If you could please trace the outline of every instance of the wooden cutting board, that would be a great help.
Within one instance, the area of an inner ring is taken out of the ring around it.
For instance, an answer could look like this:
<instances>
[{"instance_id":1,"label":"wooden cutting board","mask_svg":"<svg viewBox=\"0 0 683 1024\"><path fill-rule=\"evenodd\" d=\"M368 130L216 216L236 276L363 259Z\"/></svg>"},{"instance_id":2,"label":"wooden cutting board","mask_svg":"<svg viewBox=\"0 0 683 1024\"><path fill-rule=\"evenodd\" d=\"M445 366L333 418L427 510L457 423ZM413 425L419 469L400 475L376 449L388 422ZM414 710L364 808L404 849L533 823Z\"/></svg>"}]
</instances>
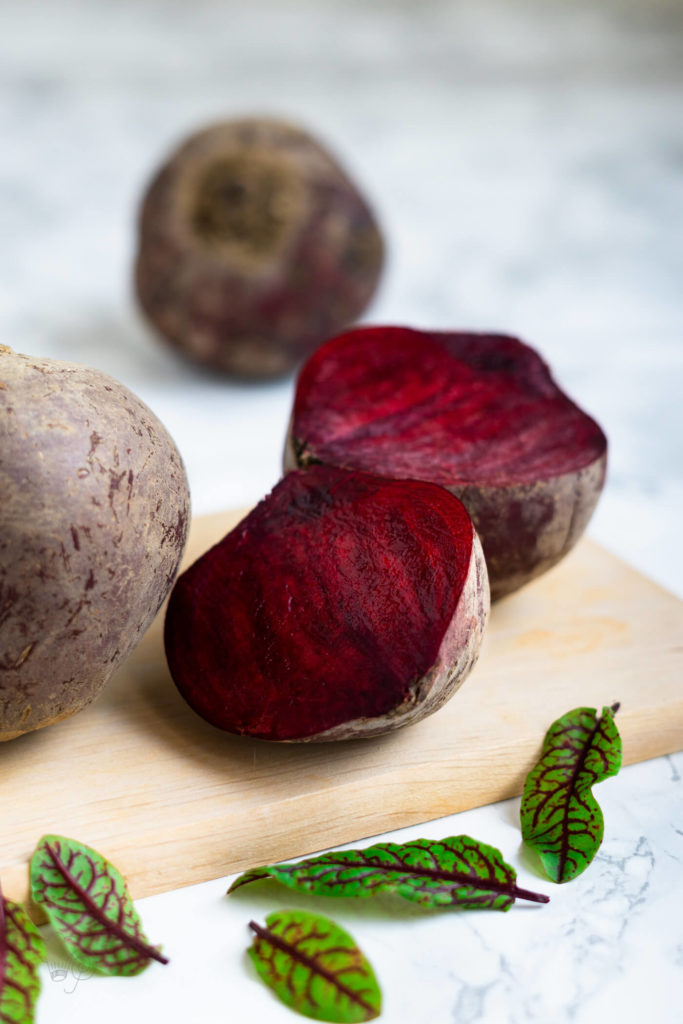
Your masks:
<instances>
[{"instance_id":1,"label":"wooden cutting board","mask_svg":"<svg viewBox=\"0 0 683 1024\"><path fill-rule=\"evenodd\" d=\"M550 722L578 705L599 706L621 700L618 722L627 764L683 748L683 603L587 539L558 567L517 594L495 605L480 661L459 692L441 711L419 724L378 739L324 745L277 745L230 736L212 728L192 712L176 691L165 665L159 616L135 652L93 706L60 725L0 745L0 876L6 895L22 900L27 894L27 863L40 836L51 831L79 839L107 855L127 877L135 898L366 837L519 794ZM239 521L239 512L194 521L186 561L193 560Z\"/></svg>"}]
</instances>

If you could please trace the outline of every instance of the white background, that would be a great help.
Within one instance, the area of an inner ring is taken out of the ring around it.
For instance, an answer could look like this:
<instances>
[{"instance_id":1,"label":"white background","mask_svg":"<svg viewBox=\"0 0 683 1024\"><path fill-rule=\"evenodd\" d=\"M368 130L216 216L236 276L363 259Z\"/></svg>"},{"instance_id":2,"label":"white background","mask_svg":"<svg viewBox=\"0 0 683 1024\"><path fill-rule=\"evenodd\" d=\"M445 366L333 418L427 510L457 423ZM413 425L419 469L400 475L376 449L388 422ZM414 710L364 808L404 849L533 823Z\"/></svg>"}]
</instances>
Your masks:
<instances>
[{"instance_id":1,"label":"white background","mask_svg":"<svg viewBox=\"0 0 683 1024\"><path fill-rule=\"evenodd\" d=\"M196 514L254 502L276 482L293 381L258 386L234 385L185 365L155 340L134 309L130 286L135 210L146 179L170 146L199 125L233 114L268 112L299 120L325 138L367 191L385 228L391 256L380 293L366 319L417 326L490 328L519 334L541 350L564 388L602 423L610 439L610 479L589 533L672 590L683 592L680 532L683 492L681 387L683 354L683 6L674 3L468 2L324 0L229 2L0 0L0 341L21 351L90 363L121 379L147 401L170 429L186 460ZM515 908L510 914L427 916L409 908L316 904L351 929L374 962L385 990L386 1022L543 1021L680 1020L683 1003L681 756L628 769L599 790L610 828L598 861L579 881L554 891L551 908ZM164 942L173 964L129 980L52 980L46 970L39 1024L160 1016L166 1021L293 1020L253 978L244 958L247 918L301 902L271 890L226 902L221 881L140 902L151 939ZM409 830L409 834L443 835L466 831L501 846L527 885L543 887L519 849L515 801Z\"/></svg>"}]
</instances>

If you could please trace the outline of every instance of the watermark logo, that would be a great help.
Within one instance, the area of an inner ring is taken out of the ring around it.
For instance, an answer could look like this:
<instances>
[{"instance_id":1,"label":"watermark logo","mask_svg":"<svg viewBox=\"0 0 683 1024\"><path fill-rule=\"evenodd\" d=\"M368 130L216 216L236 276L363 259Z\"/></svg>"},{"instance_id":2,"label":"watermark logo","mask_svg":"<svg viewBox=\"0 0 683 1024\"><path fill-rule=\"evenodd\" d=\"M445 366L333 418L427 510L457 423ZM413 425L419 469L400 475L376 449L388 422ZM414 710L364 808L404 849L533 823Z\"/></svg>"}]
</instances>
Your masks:
<instances>
[{"instance_id":1,"label":"watermark logo","mask_svg":"<svg viewBox=\"0 0 683 1024\"><path fill-rule=\"evenodd\" d=\"M47 965L52 982L63 985L63 990L65 994L73 994L80 981L84 981L92 978L92 973L79 968L75 966L48 960Z\"/></svg>"}]
</instances>

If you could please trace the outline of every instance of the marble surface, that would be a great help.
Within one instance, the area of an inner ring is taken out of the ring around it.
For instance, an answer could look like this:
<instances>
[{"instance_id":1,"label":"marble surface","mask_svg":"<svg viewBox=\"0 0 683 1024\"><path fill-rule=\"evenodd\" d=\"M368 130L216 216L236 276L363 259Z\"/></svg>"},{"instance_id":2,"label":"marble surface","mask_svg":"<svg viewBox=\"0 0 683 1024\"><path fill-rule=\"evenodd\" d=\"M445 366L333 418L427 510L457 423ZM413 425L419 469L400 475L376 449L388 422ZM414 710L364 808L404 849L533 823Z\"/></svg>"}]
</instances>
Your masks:
<instances>
[{"instance_id":1,"label":"marble surface","mask_svg":"<svg viewBox=\"0 0 683 1024\"><path fill-rule=\"evenodd\" d=\"M258 980L244 952L250 943L249 920L260 922L274 909L303 908L329 916L351 932L374 966L385 997L381 1020L389 1024L622 1024L645 1020L652 1024L679 1024L683 1002L683 936L681 932L683 845L682 797L683 753L628 768L596 790L607 824L605 840L592 866L574 882L557 887L540 876L531 855L520 847L519 800L507 801L390 834L394 841L467 833L498 847L518 871L518 884L551 895L548 906L517 903L509 912L427 912L393 897L362 901L305 898L266 882L226 898L230 877L137 902L150 939L161 940L172 962L168 968L154 966L135 980L93 978L70 967L66 978L44 969L44 995L38 1024L139 1021L145 1012L160 1014L165 1021L247 1021L282 1024L295 1019ZM56 945L50 944L50 968L59 970L65 962Z\"/></svg>"},{"instance_id":2,"label":"marble surface","mask_svg":"<svg viewBox=\"0 0 683 1024\"><path fill-rule=\"evenodd\" d=\"M590 529L592 536L672 590L682 595L683 383L683 5L675 0L576 2L404 0L255 0L251 3L169 0L0 0L0 342L27 352L90 363L120 378L147 401L169 427L186 459L196 514L253 502L276 482L293 381L249 388L211 378L179 361L154 340L136 312L129 292L135 212L144 181L170 145L199 124L246 111L267 111L301 120L326 138L372 197L388 236L391 258L369 320L429 326L491 328L520 333L543 352L566 389L601 421L610 438L610 480ZM428 914L387 901L371 906L317 904L351 929L377 968L384 989L386 1022L433 1022L679 1022L683 1016L683 754L627 769L598 790L607 823L606 839L594 866L574 883L554 888L549 907L516 907L508 914ZM245 957L248 917L303 902L270 888L224 901L226 879L139 902L149 934L164 943L173 963L130 981L80 977L52 950L52 972L46 968L38 1024L162 1016L167 1022L259 1019L266 1024L293 1019L254 979ZM500 846L526 885L545 887L519 843L516 801L464 813L401 834L437 836L467 832Z\"/></svg>"}]
</instances>

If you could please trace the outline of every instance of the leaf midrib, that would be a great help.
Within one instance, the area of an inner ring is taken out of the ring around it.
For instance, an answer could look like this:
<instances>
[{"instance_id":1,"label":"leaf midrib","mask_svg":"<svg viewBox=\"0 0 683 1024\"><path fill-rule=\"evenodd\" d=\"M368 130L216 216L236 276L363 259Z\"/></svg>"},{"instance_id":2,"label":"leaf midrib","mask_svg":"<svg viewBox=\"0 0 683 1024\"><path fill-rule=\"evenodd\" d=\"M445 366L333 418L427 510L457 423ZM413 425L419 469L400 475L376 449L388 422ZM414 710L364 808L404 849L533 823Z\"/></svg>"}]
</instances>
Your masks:
<instances>
[{"instance_id":1,"label":"leaf midrib","mask_svg":"<svg viewBox=\"0 0 683 1024\"><path fill-rule=\"evenodd\" d=\"M364 867L389 873L406 874L416 877L427 877L432 879L452 882L463 886L481 890L488 890L515 898L522 898L535 902L549 902L549 897L518 887L515 882L500 882L496 880L484 880L458 872L407 865L403 866L391 866L379 864L374 864L368 861L361 864L353 865L348 862L325 861L323 865L343 869L352 869L356 867Z\"/></svg>"},{"instance_id":2,"label":"leaf midrib","mask_svg":"<svg viewBox=\"0 0 683 1024\"><path fill-rule=\"evenodd\" d=\"M111 920L99 907L62 861L50 843L45 843L45 848L54 866L79 897L90 914L108 930L122 940L126 945L146 958L151 958L163 964L168 964L168 959L152 946L127 933L117 922Z\"/></svg>"},{"instance_id":3,"label":"leaf midrib","mask_svg":"<svg viewBox=\"0 0 683 1024\"><path fill-rule=\"evenodd\" d=\"M569 838L570 834L567 822L571 800L576 791L576 782L584 766L595 739L602 726L604 714L596 718L596 724L592 729L582 749L567 785L567 794L564 804L564 811L562 819L562 834L558 864L558 882L562 881L566 864L568 859L570 843Z\"/></svg>"},{"instance_id":4,"label":"leaf midrib","mask_svg":"<svg viewBox=\"0 0 683 1024\"><path fill-rule=\"evenodd\" d=\"M256 934L260 938L274 946L325 979L350 999L375 1016L377 1015L377 1010L361 996L342 982L331 972L317 963L314 959L303 953L296 947L281 938L269 929L262 926L251 920L248 925Z\"/></svg>"}]
</instances>

